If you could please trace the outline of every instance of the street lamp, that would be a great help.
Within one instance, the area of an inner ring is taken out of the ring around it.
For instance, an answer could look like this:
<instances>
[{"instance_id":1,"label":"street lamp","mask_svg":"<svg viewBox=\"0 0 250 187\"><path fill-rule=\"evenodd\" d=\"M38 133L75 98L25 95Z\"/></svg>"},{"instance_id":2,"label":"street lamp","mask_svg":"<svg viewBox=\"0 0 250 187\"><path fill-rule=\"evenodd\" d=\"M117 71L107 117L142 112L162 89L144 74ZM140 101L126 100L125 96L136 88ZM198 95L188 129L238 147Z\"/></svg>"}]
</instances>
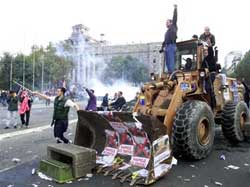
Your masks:
<instances>
[{"instance_id":1,"label":"street lamp","mask_svg":"<svg viewBox=\"0 0 250 187\"><path fill-rule=\"evenodd\" d=\"M23 54L23 88L25 85L25 54Z\"/></svg>"},{"instance_id":2,"label":"street lamp","mask_svg":"<svg viewBox=\"0 0 250 187\"><path fill-rule=\"evenodd\" d=\"M34 90L35 84L35 52L36 52L35 48L32 48L33 52L33 68L32 72L33 76L32 89L33 90Z\"/></svg>"},{"instance_id":3,"label":"street lamp","mask_svg":"<svg viewBox=\"0 0 250 187\"><path fill-rule=\"evenodd\" d=\"M13 74L13 59L11 55L10 69L10 90L12 90L12 86Z\"/></svg>"},{"instance_id":4,"label":"street lamp","mask_svg":"<svg viewBox=\"0 0 250 187\"><path fill-rule=\"evenodd\" d=\"M42 74L41 87L41 92L43 92L44 88L44 56L43 54L41 58L42 62Z\"/></svg>"}]
</instances>

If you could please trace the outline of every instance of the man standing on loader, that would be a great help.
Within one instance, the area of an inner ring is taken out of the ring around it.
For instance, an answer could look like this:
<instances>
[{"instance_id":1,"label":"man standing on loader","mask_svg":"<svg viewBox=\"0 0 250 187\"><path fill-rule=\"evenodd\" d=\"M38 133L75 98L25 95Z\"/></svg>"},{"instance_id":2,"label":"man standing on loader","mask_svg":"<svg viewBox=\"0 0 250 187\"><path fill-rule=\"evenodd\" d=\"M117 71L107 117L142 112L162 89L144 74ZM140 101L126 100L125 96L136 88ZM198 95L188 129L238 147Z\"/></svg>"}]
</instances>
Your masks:
<instances>
[{"instance_id":1,"label":"man standing on loader","mask_svg":"<svg viewBox=\"0 0 250 187\"><path fill-rule=\"evenodd\" d=\"M166 22L166 26L168 30L166 31L165 36L164 43L163 41L162 46L160 52L161 54L164 50L165 52L165 62L169 73L171 74L175 69L175 58L176 48L177 30L178 30L177 25L177 5L174 5L174 10L173 19L168 19Z\"/></svg>"},{"instance_id":2,"label":"man standing on loader","mask_svg":"<svg viewBox=\"0 0 250 187\"><path fill-rule=\"evenodd\" d=\"M207 25L204 29L204 33L202 34L201 34L199 39L203 41L208 43L209 47L213 47L215 44L215 37L214 35L210 33L210 29Z\"/></svg>"},{"instance_id":3,"label":"man standing on loader","mask_svg":"<svg viewBox=\"0 0 250 187\"><path fill-rule=\"evenodd\" d=\"M79 110L79 106L71 100L65 97L65 95L66 89L63 87L61 87L57 89L57 96L55 97L50 97L46 95L41 94L37 92L34 92L33 94L48 100L53 101L54 101L54 110L53 117L51 125L52 127L54 124L54 136L56 139L58 144L59 143L63 143L67 144L71 142L66 138L65 139L64 134L67 130L68 126L68 117L69 109L70 107L74 107L77 111Z\"/></svg>"}]
</instances>

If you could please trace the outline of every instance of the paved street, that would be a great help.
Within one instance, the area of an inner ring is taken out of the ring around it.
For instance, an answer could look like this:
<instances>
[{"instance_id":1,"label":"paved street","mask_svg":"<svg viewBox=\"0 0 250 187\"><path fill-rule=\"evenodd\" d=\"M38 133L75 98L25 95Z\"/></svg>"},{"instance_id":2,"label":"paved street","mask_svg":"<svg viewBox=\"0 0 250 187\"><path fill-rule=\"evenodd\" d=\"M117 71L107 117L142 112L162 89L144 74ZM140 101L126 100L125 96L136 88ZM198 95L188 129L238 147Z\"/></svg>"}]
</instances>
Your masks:
<instances>
[{"instance_id":1,"label":"paved street","mask_svg":"<svg viewBox=\"0 0 250 187\"><path fill-rule=\"evenodd\" d=\"M46 125L50 125L52 120L53 110L53 103L49 105L51 106L45 106L45 104L34 104L32 107L30 118L30 128L32 128ZM4 130L5 124L6 124L6 120L7 108L1 106L0 109L0 134L13 132L27 129L25 128L21 129L17 129L17 130L12 127L10 129ZM73 108L70 111L69 118L72 119L76 119L76 114ZM18 122L20 128L21 121L19 115L18 117ZM80 105L82 108L82 103Z\"/></svg>"},{"instance_id":2,"label":"paved street","mask_svg":"<svg viewBox=\"0 0 250 187\"><path fill-rule=\"evenodd\" d=\"M33 187L31 186L46 187L50 186L59 187L77 187L88 186L92 187L101 186L113 187L120 186L128 186L128 182L122 185L118 180L113 181L110 177L96 176L79 181L75 181L71 184L66 184L60 185L53 182L42 180L36 175L32 175L31 172L33 168L37 168L40 160L42 158L46 155L46 146L50 143L54 143L52 130L49 126L51 114L51 109L46 108L38 109L33 108L31 124L34 131L28 133L27 129L22 130L18 129L17 131L25 131L21 135L15 134L13 130L8 130L9 136L8 138L2 138L7 131L1 131L0 138L0 187L10 187L9 185L13 185L12 187ZM218 129L216 133L216 139L214 149L212 153L208 158L195 162L190 162L178 160L178 165L173 167L170 173L152 186L161 187L165 186L172 187L177 187L181 186L186 187L192 187L219 186L214 183L217 182L222 183L225 187L249 186L250 176L250 143L242 143L237 146L233 146L229 145L222 135L220 130ZM66 136L73 140L75 128L74 113L73 111L71 114L71 124L67 133ZM240 168L236 170L232 169L224 169L229 165L239 166ZM14 158L18 158L21 162L15 163L11 160ZM225 155L225 160L220 159L220 155Z\"/></svg>"}]
</instances>

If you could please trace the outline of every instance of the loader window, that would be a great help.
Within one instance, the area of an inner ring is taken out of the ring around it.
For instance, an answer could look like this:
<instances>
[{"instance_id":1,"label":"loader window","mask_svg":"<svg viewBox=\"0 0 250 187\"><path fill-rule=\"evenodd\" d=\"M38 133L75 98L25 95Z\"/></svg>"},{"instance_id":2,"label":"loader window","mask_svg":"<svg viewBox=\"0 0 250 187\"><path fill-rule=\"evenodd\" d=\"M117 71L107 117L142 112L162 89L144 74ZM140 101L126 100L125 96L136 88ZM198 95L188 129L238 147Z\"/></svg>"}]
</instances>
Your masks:
<instances>
[{"instance_id":1,"label":"loader window","mask_svg":"<svg viewBox=\"0 0 250 187\"><path fill-rule=\"evenodd\" d=\"M176 60L176 69L184 71L184 72L193 71L197 69L197 45L193 43L189 43L187 44L183 44L180 46L177 45Z\"/></svg>"}]
</instances>

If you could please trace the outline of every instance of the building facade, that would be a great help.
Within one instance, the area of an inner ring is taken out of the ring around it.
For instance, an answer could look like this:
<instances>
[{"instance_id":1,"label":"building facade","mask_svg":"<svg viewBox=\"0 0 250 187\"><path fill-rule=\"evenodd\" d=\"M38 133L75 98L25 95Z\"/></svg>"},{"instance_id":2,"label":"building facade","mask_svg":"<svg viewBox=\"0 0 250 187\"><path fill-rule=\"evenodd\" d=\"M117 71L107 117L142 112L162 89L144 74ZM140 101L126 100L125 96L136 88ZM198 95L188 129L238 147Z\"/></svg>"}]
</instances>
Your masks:
<instances>
[{"instance_id":1,"label":"building facade","mask_svg":"<svg viewBox=\"0 0 250 187\"><path fill-rule=\"evenodd\" d=\"M72 27L73 30L71 35L68 40L72 46L74 55L73 60L75 64L75 68L72 72L71 77L73 82L86 85L89 80L95 77L96 73L97 66L101 66L105 63L110 61L114 57L120 56L123 57L130 56L137 59L148 66L150 72L158 73L162 70L162 66L163 58L159 51L161 47L161 42L144 43L140 43L119 45L111 45L106 43L103 39L103 34L101 34L101 39L99 40L95 39L88 34L89 28L83 25L79 24Z\"/></svg>"}]
</instances>

